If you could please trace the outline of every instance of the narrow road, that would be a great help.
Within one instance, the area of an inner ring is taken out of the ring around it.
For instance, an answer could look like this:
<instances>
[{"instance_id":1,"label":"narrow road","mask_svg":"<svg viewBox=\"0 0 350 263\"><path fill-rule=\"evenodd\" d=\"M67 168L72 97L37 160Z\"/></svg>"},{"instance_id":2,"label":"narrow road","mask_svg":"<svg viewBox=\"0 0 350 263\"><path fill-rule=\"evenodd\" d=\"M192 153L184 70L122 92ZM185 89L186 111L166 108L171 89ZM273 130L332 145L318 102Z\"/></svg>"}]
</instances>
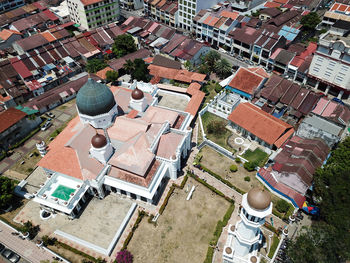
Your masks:
<instances>
[{"instance_id":1,"label":"narrow road","mask_svg":"<svg viewBox=\"0 0 350 263\"><path fill-rule=\"evenodd\" d=\"M34 242L27 240L23 240L18 237L11 234L14 231L0 220L0 242L8 248L12 250L18 254L25 259L32 263L39 263L44 260L48 260L51 262L53 258L52 254L41 248L38 248Z\"/></svg>"}]
</instances>

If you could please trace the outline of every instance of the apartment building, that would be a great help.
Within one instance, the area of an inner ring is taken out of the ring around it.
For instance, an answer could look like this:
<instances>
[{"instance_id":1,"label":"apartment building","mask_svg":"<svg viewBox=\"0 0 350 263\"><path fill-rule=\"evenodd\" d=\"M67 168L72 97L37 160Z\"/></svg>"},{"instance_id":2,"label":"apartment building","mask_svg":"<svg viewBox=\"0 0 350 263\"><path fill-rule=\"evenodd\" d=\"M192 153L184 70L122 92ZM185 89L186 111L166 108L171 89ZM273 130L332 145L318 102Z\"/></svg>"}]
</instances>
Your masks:
<instances>
[{"instance_id":1,"label":"apartment building","mask_svg":"<svg viewBox=\"0 0 350 263\"><path fill-rule=\"evenodd\" d=\"M179 0L179 27L186 30L190 31L192 27L192 23L193 19L198 12L203 9L207 9L215 6L220 1L218 0Z\"/></svg>"},{"instance_id":2,"label":"apartment building","mask_svg":"<svg viewBox=\"0 0 350 263\"><path fill-rule=\"evenodd\" d=\"M239 17L239 13L235 11L233 12L224 9L217 12L213 12L206 10L201 10L193 19L193 23L192 32L197 36L195 37L200 38L214 46L221 47L225 47L229 50L230 39L228 36L229 32L240 24L240 22L243 17Z\"/></svg>"},{"instance_id":3,"label":"apartment building","mask_svg":"<svg viewBox=\"0 0 350 263\"><path fill-rule=\"evenodd\" d=\"M309 83L313 85L317 88L333 95L338 96L337 98L348 97L350 93L350 36L341 36L330 33L325 33L320 39L309 69L308 75L309 79Z\"/></svg>"},{"instance_id":4,"label":"apartment building","mask_svg":"<svg viewBox=\"0 0 350 263\"><path fill-rule=\"evenodd\" d=\"M144 8L143 1L144 0L120 0L120 8L128 10L136 10Z\"/></svg>"},{"instance_id":5,"label":"apartment building","mask_svg":"<svg viewBox=\"0 0 350 263\"><path fill-rule=\"evenodd\" d=\"M326 13L325 13L321 23L319 24L318 29L326 27L327 28L328 28L334 24L338 20L350 22L350 5L348 4L344 4L335 2Z\"/></svg>"},{"instance_id":6,"label":"apartment building","mask_svg":"<svg viewBox=\"0 0 350 263\"><path fill-rule=\"evenodd\" d=\"M67 0L68 7L70 15L71 20L78 24L83 28L88 30L92 28L100 27L101 26L118 20L120 16L119 0Z\"/></svg>"},{"instance_id":7,"label":"apartment building","mask_svg":"<svg viewBox=\"0 0 350 263\"><path fill-rule=\"evenodd\" d=\"M24 0L2 0L4 1L0 1L0 13L8 11L12 9L14 9L24 5L25 4Z\"/></svg>"},{"instance_id":8,"label":"apartment building","mask_svg":"<svg viewBox=\"0 0 350 263\"><path fill-rule=\"evenodd\" d=\"M144 0L144 13L146 17L149 17L155 20L170 26L174 27L178 27L178 2L173 0Z\"/></svg>"}]
</instances>

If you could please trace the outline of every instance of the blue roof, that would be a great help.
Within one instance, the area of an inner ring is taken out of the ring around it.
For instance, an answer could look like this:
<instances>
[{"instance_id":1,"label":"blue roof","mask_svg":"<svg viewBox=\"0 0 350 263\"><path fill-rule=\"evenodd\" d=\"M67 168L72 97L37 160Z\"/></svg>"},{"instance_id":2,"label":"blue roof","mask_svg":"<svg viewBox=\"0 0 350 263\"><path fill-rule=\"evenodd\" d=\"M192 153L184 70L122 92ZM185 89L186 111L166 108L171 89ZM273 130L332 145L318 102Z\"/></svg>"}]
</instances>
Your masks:
<instances>
[{"instance_id":1,"label":"blue roof","mask_svg":"<svg viewBox=\"0 0 350 263\"><path fill-rule=\"evenodd\" d=\"M228 85L225 87L225 88L235 93L245 97L249 99L251 99L252 95L242 91L235 88L233 88Z\"/></svg>"},{"instance_id":2,"label":"blue roof","mask_svg":"<svg viewBox=\"0 0 350 263\"><path fill-rule=\"evenodd\" d=\"M87 82L84 85L79 91L76 98L76 104L78 109L80 113L87 115L92 116L108 113L116 104L113 93L111 91L108 86L97 82L89 78Z\"/></svg>"},{"instance_id":3,"label":"blue roof","mask_svg":"<svg viewBox=\"0 0 350 263\"><path fill-rule=\"evenodd\" d=\"M300 32L301 31L295 28L289 27L285 25L284 25L278 33L278 35L283 36L287 39L287 40L292 41L295 39Z\"/></svg>"}]
</instances>

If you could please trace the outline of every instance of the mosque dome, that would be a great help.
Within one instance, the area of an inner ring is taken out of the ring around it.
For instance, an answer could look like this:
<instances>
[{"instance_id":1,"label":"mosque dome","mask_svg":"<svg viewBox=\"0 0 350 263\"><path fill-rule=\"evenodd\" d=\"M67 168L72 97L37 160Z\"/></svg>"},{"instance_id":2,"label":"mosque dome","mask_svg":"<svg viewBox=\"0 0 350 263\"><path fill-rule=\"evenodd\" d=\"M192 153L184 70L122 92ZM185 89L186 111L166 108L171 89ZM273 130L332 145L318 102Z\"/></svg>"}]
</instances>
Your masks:
<instances>
[{"instance_id":1,"label":"mosque dome","mask_svg":"<svg viewBox=\"0 0 350 263\"><path fill-rule=\"evenodd\" d=\"M136 87L132 92L131 95L132 99L137 100L143 99L144 98L144 94L142 90L141 90Z\"/></svg>"},{"instance_id":2,"label":"mosque dome","mask_svg":"<svg viewBox=\"0 0 350 263\"><path fill-rule=\"evenodd\" d=\"M266 191L259 188L253 188L248 192L247 199L248 203L253 209L260 210L264 210L269 207L269 206L271 202L271 198L270 194Z\"/></svg>"},{"instance_id":3,"label":"mosque dome","mask_svg":"<svg viewBox=\"0 0 350 263\"><path fill-rule=\"evenodd\" d=\"M100 148L104 147L107 143L107 140L105 136L100 134L97 134L93 136L91 140L91 143L94 148Z\"/></svg>"},{"instance_id":4,"label":"mosque dome","mask_svg":"<svg viewBox=\"0 0 350 263\"><path fill-rule=\"evenodd\" d=\"M79 113L87 115L92 116L108 113L116 104L113 94L109 88L105 85L97 82L90 78L79 91L77 95L76 102Z\"/></svg>"}]
</instances>

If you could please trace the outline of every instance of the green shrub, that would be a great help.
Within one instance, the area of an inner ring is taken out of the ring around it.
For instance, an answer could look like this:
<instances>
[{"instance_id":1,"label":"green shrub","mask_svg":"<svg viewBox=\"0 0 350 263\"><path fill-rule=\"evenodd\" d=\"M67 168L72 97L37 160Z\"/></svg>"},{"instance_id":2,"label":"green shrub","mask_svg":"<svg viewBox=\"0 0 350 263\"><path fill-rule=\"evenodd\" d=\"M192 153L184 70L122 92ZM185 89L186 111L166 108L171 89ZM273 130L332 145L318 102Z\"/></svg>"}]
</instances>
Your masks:
<instances>
[{"instance_id":1,"label":"green shrub","mask_svg":"<svg viewBox=\"0 0 350 263\"><path fill-rule=\"evenodd\" d=\"M175 188L175 187L173 184L170 188L168 193L164 200L164 201L159 210L159 214L162 214L167 204L169 199Z\"/></svg>"},{"instance_id":2,"label":"green shrub","mask_svg":"<svg viewBox=\"0 0 350 263\"><path fill-rule=\"evenodd\" d=\"M236 165L232 164L230 167L230 171L232 172L236 172L238 169Z\"/></svg>"},{"instance_id":3,"label":"green shrub","mask_svg":"<svg viewBox=\"0 0 350 263\"><path fill-rule=\"evenodd\" d=\"M270 250L268 256L270 258L272 258L276 250L279 243L279 239L275 234L273 237L272 244L270 248Z\"/></svg>"},{"instance_id":4,"label":"green shrub","mask_svg":"<svg viewBox=\"0 0 350 263\"><path fill-rule=\"evenodd\" d=\"M215 89L216 93L222 92L220 91L223 89L218 83L215 85Z\"/></svg>"},{"instance_id":5,"label":"green shrub","mask_svg":"<svg viewBox=\"0 0 350 263\"><path fill-rule=\"evenodd\" d=\"M288 202L282 199L280 199L277 201L276 208L280 213L285 213L289 210L289 206L290 207Z\"/></svg>"},{"instance_id":6,"label":"green shrub","mask_svg":"<svg viewBox=\"0 0 350 263\"><path fill-rule=\"evenodd\" d=\"M85 253L70 246L66 244L59 241L56 241L56 246L59 246L74 253L82 256L88 259L92 262L98 262L96 261L98 260L93 257Z\"/></svg>"},{"instance_id":7,"label":"green shrub","mask_svg":"<svg viewBox=\"0 0 350 263\"><path fill-rule=\"evenodd\" d=\"M239 164L240 163L242 162L240 158L238 157L236 157L235 160L235 162Z\"/></svg>"},{"instance_id":8,"label":"green shrub","mask_svg":"<svg viewBox=\"0 0 350 263\"><path fill-rule=\"evenodd\" d=\"M245 176L247 177L244 177L244 181L250 182L251 178L249 176Z\"/></svg>"},{"instance_id":9,"label":"green shrub","mask_svg":"<svg viewBox=\"0 0 350 263\"><path fill-rule=\"evenodd\" d=\"M248 171L250 172L255 170L256 166L257 166L256 163L252 162L245 162L244 164L244 168Z\"/></svg>"}]
</instances>

